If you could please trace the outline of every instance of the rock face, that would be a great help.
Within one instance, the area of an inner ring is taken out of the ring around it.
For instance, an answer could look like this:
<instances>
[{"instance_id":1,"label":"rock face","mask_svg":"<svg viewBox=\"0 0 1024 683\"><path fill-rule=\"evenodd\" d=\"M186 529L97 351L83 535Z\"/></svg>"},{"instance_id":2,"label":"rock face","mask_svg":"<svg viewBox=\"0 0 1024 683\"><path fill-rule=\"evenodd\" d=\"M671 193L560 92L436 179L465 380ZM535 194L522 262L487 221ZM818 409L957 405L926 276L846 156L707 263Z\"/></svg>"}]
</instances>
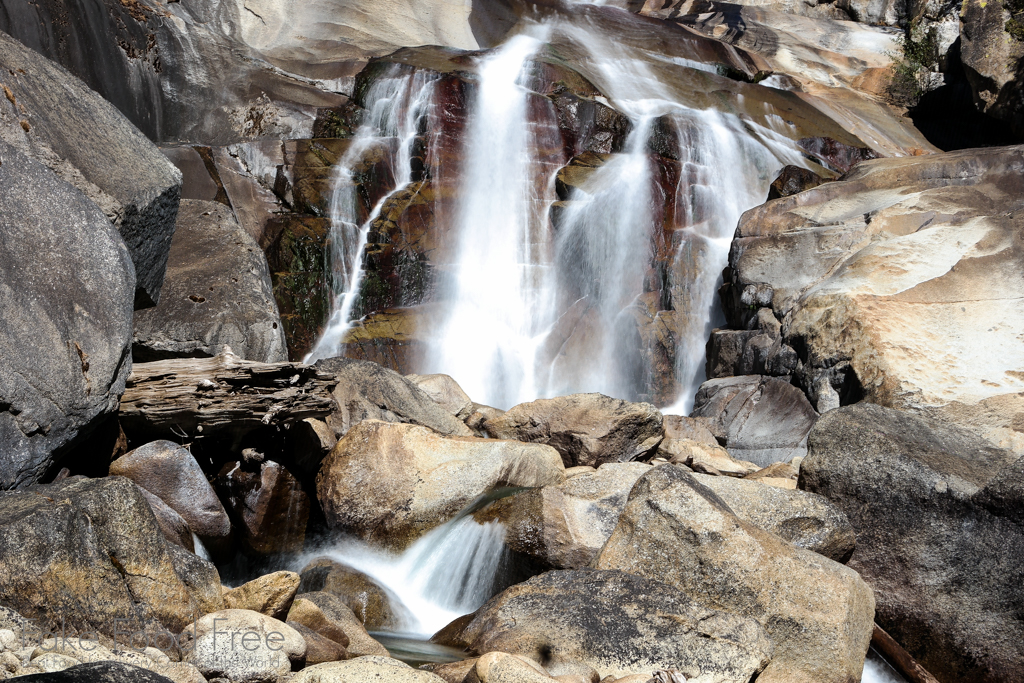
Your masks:
<instances>
[{"instance_id":1,"label":"rock face","mask_svg":"<svg viewBox=\"0 0 1024 683\"><path fill-rule=\"evenodd\" d=\"M0 307L4 312L0 325L0 420L0 488L9 489L37 482L56 466L61 456L108 414L116 411L130 367L127 345L130 333L135 280L130 256L120 236L95 204L43 166L0 140Z\"/></svg>"},{"instance_id":2,"label":"rock face","mask_svg":"<svg viewBox=\"0 0 1024 683\"><path fill-rule=\"evenodd\" d=\"M157 307L138 312L134 321L133 358L140 362L182 357L213 357L228 347L242 359L269 363L289 360L283 330L274 297L267 262L257 243L241 228L228 207L221 203L183 200L178 215L176 232L171 245L162 297Z\"/></svg>"},{"instance_id":3,"label":"rock face","mask_svg":"<svg viewBox=\"0 0 1024 683\"><path fill-rule=\"evenodd\" d=\"M392 548L403 548L430 529L451 519L466 505L481 494L503 487L531 487L562 483L565 472L557 452L548 446L466 437L445 437L421 426L365 420L350 430L338 443L325 461L316 479L317 493L329 526L337 533L349 533L379 545Z\"/></svg>"},{"instance_id":4,"label":"rock face","mask_svg":"<svg viewBox=\"0 0 1024 683\"><path fill-rule=\"evenodd\" d=\"M549 668L579 664L590 665L602 675L619 677L664 668L677 668L690 678L709 674L708 680L727 682L746 682L763 669L772 656L772 645L760 625L753 619L704 607L670 586L652 580L616 571L552 571L507 589L480 608L452 638L452 643L465 645L478 653L497 651L524 655Z\"/></svg>"},{"instance_id":5,"label":"rock face","mask_svg":"<svg viewBox=\"0 0 1024 683\"><path fill-rule=\"evenodd\" d=\"M786 462L805 455L807 435L818 416L803 393L795 387L779 379L759 376L741 376L706 381L701 385L694 403L693 416L708 418L709 429L735 459L753 462L762 467L778 462Z\"/></svg>"},{"instance_id":6,"label":"rock face","mask_svg":"<svg viewBox=\"0 0 1024 683\"><path fill-rule=\"evenodd\" d=\"M261 462L257 471L253 471L241 462L233 461L225 464L215 481L229 515L239 533L239 539L245 552L256 556L300 552L304 545L306 529L310 513L310 500L297 479L281 464L270 461Z\"/></svg>"},{"instance_id":7,"label":"rock face","mask_svg":"<svg viewBox=\"0 0 1024 683\"><path fill-rule=\"evenodd\" d=\"M251 610L227 609L205 615L190 628L182 632L179 641L185 660L195 665L206 678L226 678L235 683L276 683L279 678L302 666L306 653L306 643L297 631L283 622Z\"/></svg>"},{"instance_id":8,"label":"rock face","mask_svg":"<svg viewBox=\"0 0 1024 683\"><path fill-rule=\"evenodd\" d=\"M595 558L615 527L630 490L637 480L652 468L643 463L606 463L596 470L571 477L562 484L529 490L498 500L474 515L480 523L498 518L506 529L505 543L513 550L535 559L545 568L562 569L576 569L586 567Z\"/></svg>"},{"instance_id":9,"label":"rock face","mask_svg":"<svg viewBox=\"0 0 1024 683\"><path fill-rule=\"evenodd\" d=\"M775 648L773 658L758 680L772 683L845 683L859 679L873 629L874 601L871 590L853 570L815 553L794 546L738 518L717 495L677 466L665 465L655 468L635 484L618 524L593 565L598 568L620 570L666 582L700 604L755 619L764 626Z\"/></svg>"},{"instance_id":10,"label":"rock face","mask_svg":"<svg viewBox=\"0 0 1024 683\"><path fill-rule=\"evenodd\" d=\"M663 416L654 406L646 403L632 403L598 394L577 394L550 399L543 399L515 406L501 415L484 423L488 434L495 438L549 444L560 453L566 467L581 465L597 466L606 462L626 462L642 458L655 450L663 437Z\"/></svg>"},{"instance_id":11,"label":"rock face","mask_svg":"<svg viewBox=\"0 0 1024 683\"><path fill-rule=\"evenodd\" d=\"M856 536L845 513L825 497L804 491L781 489L753 480L695 474L693 478L716 494L741 519L802 548L816 552L838 562L845 563L854 551Z\"/></svg>"},{"instance_id":12,"label":"rock face","mask_svg":"<svg viewBox=\"0 0 1024 683\"><path fill-rule=\"evenodd\" d=\"M111 105L66 70L8 36L0 32L0 61L8 71L3 80L5 99L0 100L0 139L46 165L92 200L118 228L134 263L136 277L134 300L135 308L153 305L159 298L180 196L181 173L162 156L156 146Z\"/></svg>"},{"instance_id":13,"label":"rock face","mask_svg":"<svg viewBox=\"0 0 1024 683\"><path fill-rule=\"evenodd\" d=\"M162 534L167 540L180 546L191 552L195 552L195 548L191 530L183 518L159 498L140 486L140 490L150 507Z\"/></svg>"},{"instance_id":14,"label":"rock face","mask_svg":"<svg viewBox=\"0 0 1024 683\"><path fill-rule=\"evenodd\" d=\"M356 657L372 655L389 656L386 648L370 636L353 612L336 596L323 592L302 593L297 597L289 616L289 620L297 620L307 626L325 634L340 629L350 641L346 646L350 655ZM316 614L311 614L315 610L309 609L310 605L325 618L331 631L322 630L326 627ZM320 625L322 629L317 629L314 624ZM300 615L304 612L306 617Z\"/></svg>"},{"instance_id":15,"label":"rock face","mask_svg":"<svg viewBox=\"0 0 1024 683\"><path fill-rule=\"evenodd\" d=\"M327 420L338 436L345 434L352 426L366 419L381 420L389 422L418 424L430 428L442 434L454 436L469 436L473 434L465 424L442 407L414 383L396 372L372 362L339 358L317 361L316 367L323 372L333 374L339 382L332 393L339 408Z\"/></svg>"},{"instance_id":16,"label":"rock face","mask_svg":"<svg viewBox=\"0 0 1024 683\"><path fill-rule=\"evenodd\" d=\"M59 627L63 618L69 628L110 634L117 619L128 619L117 627L168 629L172 634L182 630L194 615L219 609L221 602L219 578L215 567L165 540L143 495L131 481L118 477L92 480L74 477L57 484L34 487L31 491L0 493L0 601L43 624Z\"/></svg>"},{"instance_id":17,"label":"rock face","mask_svg":"<svg viewBox=\"0 0 1024 683\"><path fill-rule=\"evenodd\" d=\"M820 411L864 399L888 407L938 416L983 432L992 440L1024 452L1024 441L1012 426L1024 411L1024 347L1018 341L1024 330L1024 252L1020 240L1024 201L1024 147L1005 147L864 162L843 179L751 210L741 219L731 253L724 302L731 326L744 328L749 309L742 301L752 295L780 321L782 341L797 351L800 363L793 376Z\"/></svg>"},{"instance_id":18,"label":"rock face","mask_svg":"<svg viewBox=\"0 0 1024 683\"><path fill-rule=\"evenodd\" d=\"M442 374L432 374L430 375L409 375L405 377L414 383L436 402L453 415L464 421L473 411L473 402L452 377Z\"/></svg>"},{"instance_id":19,"label":"rock face","mask_svg":"<svg viewBox=\"0 0 1024 683\"><path fill-rule=\"evenodd\" d=\"M1024 135L1024 26L1021 22L1021 7L1012 0L988 4L979 0L969 0L963 4L960 19L961 54L967 78L973 92L975 103L981 111L1010 124L1017 136Z\"/></svg>"},{"instance_id":20,"label":"rock face","mask_svg":"<svg viewBox=\"0 0 1024 683\"><path fill-rule=\"evenodd\" d=\"M224 598L225 608L252 610L281 621L286 619L299 587L300 578L297 573L286 571L280 571L261 576L225 593Z\"/></svg>"},{"instance_id":21,"label":"rock face","mask_svg":"<svg viewBox=\"0 0 1024 683\"><path fill-rule=\"evenodd\" d=\"M366 629L377 631L400 631L405 622L395 611L392 602L397 606L401 606L400 600L365 574L346 565L327 558L323 558L312 562L302 569L300 591L305 592L325 592L336 596L350 608Z\"/></svg>"},{"instance_id":22,"label":"rock face","mask_svg":"<svg viewBox=\"0 0 1024 683\"><path fill-rule=\"evenodd\" d=\"M110 464L110 474L127 477L143 488L161 499L181 516L214 557L225 558L231 549L231 522L223 506L196 460L189 451L170 441L155 441L137 448Z\"/></svg>"},{"instance_id":23,"label":"rock face","mask_svg":"<svg viewBox=\"0 0 1024 683\"><path fill-rule=\"evenodd\" d=\"M58 672L51 672L27 675L18 677L20 681L27 683L174 683L171 679L139 667L115 661L103 661L76 665Z\"/></svg>"},{"instance_id":24,"label":"rock face","mask_svg":"<svg viewBox=\"0 0 1024 683\"><path fill-rule=\"evenodd\" d=\"M1000 682L1024 681L1024 654L1018 644L1024 640L1024 597L1019 588L1024 582L1024 569L1019 561L1024 549L1024 460L960 428L869 404L857 404L825 414L810 435L808 456L801 468L801 487L827 496L846 512L857 534L857 548L849 562L873 588L877 602L876 621L941 682Z\"/></svg>"}]
</instances>

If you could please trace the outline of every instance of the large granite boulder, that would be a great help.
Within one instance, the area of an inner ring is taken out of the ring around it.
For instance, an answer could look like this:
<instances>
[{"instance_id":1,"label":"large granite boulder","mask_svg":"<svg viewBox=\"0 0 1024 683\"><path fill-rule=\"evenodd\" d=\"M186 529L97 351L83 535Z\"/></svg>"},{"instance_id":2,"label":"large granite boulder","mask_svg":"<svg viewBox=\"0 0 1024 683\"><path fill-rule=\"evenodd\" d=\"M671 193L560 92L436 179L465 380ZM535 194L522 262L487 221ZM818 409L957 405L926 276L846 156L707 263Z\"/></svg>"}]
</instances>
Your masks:
<instances>
[{"instance_id":1,"label":"large granite boulder","mask_svg":"<svg viewBox=\"0 0 1024 683\"><path fill-rule=\"evenodd\" d=\"M780 322L782 339L800 356L794 377L820 411L863 399L892 408L933 415L980 430L992 440L1024 453L1024 437L1013 427L1024 413L1024 296L1024 250L1021 245L1024 198L1024 146L959 151L920 157L864 161L841 180L768 203L744 213L736 232L723 299L731 325L743 328L751 305L769 307Z\"/></svg>"},{"instance_id":2,"label":"large granite boulder","mask_svg":"<svg viewBox=\"0 0 1024 683\"><path fill-rule=\"evenodd\" d=\"M324 462L316 479L317 494L329 526L337 533L348 533L382 546L401 549L429 530L453 518L462 508L482 494L504 487L533 487L561 483L564 479L564 469L559 454L549 446L471 437L446 437L422 426L365 420L348 431Z\"/></svg>"},{"instance_id":3,"label":"large granite boulder","mask_svg":"<svg viewBox=\"0 0 1024 683\"><path fill-rule=\"evenodd\" d=\"M805 455L807 435L818 416L802 391L781 379L752 375L709 380L700 386L691 416L707 418L709 429L728 450L732 457L764 467L776 462L786 462Z\"/></svg>"},{"instance_id":4,"label":"large granite boulder","mask_svg":"<svg viewBox=\"0 0 1024 683\"><path fill-rule=\"evenodd\" d=\"M342 563L326 558L318 558L306 565L300 572L301 580L300 592L324 592L336 596L349 607L365 628L376 631L402 631L401 627L409 621L399 598L364 573Z\"/></svg>"},{"instance_id":5,"label":"large granite boulder","mask_svg":"<svg viewBox=\"0 0 1024 683\"><path fill-rule=\"evenodd\" d=\"M74 187L56 176L47 168L0 140L0 305L0 348L0 488L7 489L35 483L57 470L60 457L116 408L130 370L129 346L135 278L131 257L121 237L96 205Z\"/></svg>"},{"instance_id":6,"label":"large granite boulder","mask_svg":"<svg viewBox=\"0 0 1024 683\"><path fill-rule=\"evenodd\" d=\"M481 523L498 519L506 529L505 541L509 548L532 558L545 568L562 569L576 569L586 567L595 558L615 527L630 490L637 480L652 468L647 463L605 463L595 470L570 477L564 483L527 490L498 500L473 515Z\"/></svg>"},{"instance_id":7,"label":"large granite boulder","mask_svg":"<svg viewBox=\"0 0 1024 683\"><path fill-rule=\"evenodd\" d=\"M231 549L231 522L222 504L198 463L188 450L170 441L154 441L137 448L111 463L109 471L111 475L126 477L159 498L183 518L191 530L218 561L226 560Z\"/></svg>"},{"instance_id":8,"label":"large granite boulder","mask_svg":"<svg viewBox=\"0 0 1024 683\"><path fill-rule=\"evenodd\" d=\"M137 313L134 320L133 359L140 362L182 357L215 357L226 347L242 359L269 363L289 360L284 334L274 297L266 258L256 242L236 221L230 208L218 202L182 200L178 214L177 227L171 246L161 300L157 306Z\"/></svg>"},{"instance_id":9,"label":"large granite boulder","mask_svg":"<svg viewBox=\"0 0 1024 683\"><path fill-rule=\"evenodd\" d=\"M602 676L620 677L632 674L649 674L658 669L679 669L688 679L700 676L724 683L742 683L756 677L772 657L773 647L763 628L754 619L710 608L665 583L617 571L578 570L549 572L512 587L491 599L473 615L460 619L435 636L434 640L464 646L478 654L496 651L525 655L553 672L581 665L593 667Z\"/></svg>"},{"instance_id":10,"label":"large granite boulder","mask_svg":"<svg viewBox=\"0 0 1024 683\"><path fill-rule=\"evenodd\" d=\"M187 626L194 615L219 609L222 603L219 576L214 566L164 539L145 498L135 484L122 477L91 479L72 477L57 484L37 486L26 492L0 493L0 602L37 621L41 625L60 629L62 622L70 629L112 635L114 629L176 634Z\"/></svg>"},{"instance_id":11,"label":"large granite boulder","mask_svg":"<svg viewBox=\"0 0 1024 683\"><path fill-rule=\"evenodd\" d=\"M566 467L581 465L597 466L606 462L626 462L642 458L654 452L663 438L663 416L653 405L645 403L633 403L594 393L572 395L520 404L484 424L490 437L548 444L560 453Z\"/></svg>"},{"instance_id":12,"label":"large granite boulder","mask_svg":"<svg viewBox=\"0 0 1024 683\"><path fill-rule=\"evenodd\" d=\"M338 91L352 94L352 78L370 56L389 53L404 45L438 44L473 49L493 43L506 33L516 18L505 1L476 4L438 0L386 0L369 11L366 7L340 0L299 8L281 0L218 0L196 4L142 0L125 5L117 0L45 0L33 4L22 0L3 0L0 28L52 59L58 60L117 106L151 138L162 141L178 140L207 144L221 144L259 136L286 138L309 137L318 108L340 106L347 100ZM80 17L81 21L61 21L66 16Z\"/></svg>"},{"instance_id":13,"label":"large granite boulder","mask_svg":"<svg viewBox=\"0 0 1024 683\"><path fill-rule=\"evenodd\" d=\"M388 681L394 683L444 683L444 679L432 673L415 669L404 662L387 656L374 655L358 657L349 661L324 663L306 668L290 679L291 683L373 683L377 681Z\"/></svg>"},{"instance_id":14,"label":"large granite boulder","mask_svg":"<svg viewBox=\"0 0 1024 683\"><path fill-rule=\"evenodd\" d=\"M354 657L367 656L389 656L386 648L370 636L363 625L348 606L337 596L324 592L309 592L298 595L288 615L288 621L297 621L329 637L338 638L337 632L341 631L349 641L346 647L349 654Z\"/></svg>"},{"instance_id":15,"label":"large granite boulder","mask_svg":"<svg viewBox=\"0 0 1024 683\"><path fill-rule=\"evenodd\" d=\"M846 512L857 535L857 547L848 565L862 574L877 596L877 622L941 682L1007 683L1024 681L1024 619L1024 564L1024 458L994 447L974 434L938 420L926 419L870 404L858 404L826 413L811 432L808 455L801 467L801 487L828 497Z\"/></svg>"},{"instance_id":16,"label":"large granite boulder","mask_svg":"<svg viewBox=\"0 0 1024 683\"><path fill-rule=\"evenodd\" d=\"M316 367L323 372L333 374L339 381L332 394L339 408L326 420L339 437L362 420L369 419L421 425L445 435L458 436L469 436L473 434L466 425L438 403L412 381L394 371L372 362L342 358L332 358L317 361Z\"/></svg>"},{"instance_id":17,"label":"large granite boulder","mask_svg":"<svg viewBox=\"0 0 1024 683\"><path fill-rule=\"evenodd\" d=\"M0 100L0 139L47 166L98 205L120 232L134 263L136 276L134 302L136 309L152 305L159 299L180 196L181 175L152 142L108 102L72 74L6 34L0 32L0 62L8 72L3 81L4 98Z\"/></svg>"},{"instance_id":18,"label":"large granite boulder","mask_svg":"<svg viewBox=\"0 0 1024 683\"><path fill-rule=\"evenodd\" d=\"M755 619L764 627L774 647L774 656L757 680L766 683L845 683L860 677L873 629L874 601L871 590L853 570L816 553L795 546L737 517L719 496L676 465L662 465L641 478L634 487L617 526L593 565L600 569L616 569L661 581L675 587L698 604Z\"/></svg>"}]
</instances>

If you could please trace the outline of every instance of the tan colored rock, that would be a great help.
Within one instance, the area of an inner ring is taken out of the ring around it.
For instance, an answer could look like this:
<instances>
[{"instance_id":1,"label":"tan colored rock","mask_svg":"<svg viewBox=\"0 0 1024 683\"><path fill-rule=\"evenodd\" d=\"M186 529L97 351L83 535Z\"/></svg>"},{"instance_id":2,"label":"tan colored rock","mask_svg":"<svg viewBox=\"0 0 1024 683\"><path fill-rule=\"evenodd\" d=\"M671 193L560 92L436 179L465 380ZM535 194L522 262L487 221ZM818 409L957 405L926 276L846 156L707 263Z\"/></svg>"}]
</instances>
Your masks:
<instances>
[{"instance_id":1,"label":"tan colored rock","mask_svg":"<svg viewBox=\"0 0 1024 683\"><path fill-rule=\"evenodd\" d=\"M322 635L300 623L288 620L287 624L300 633L306 644L306 666L310 666L323 663L345 660L349 658L346 650L341 644Z\"/></svg>"},{"instance_id":2,"label":"tan colored rock","mask_svg":"<svg viewBox=\"0 0 1024 683\"><path fill-rule=\"evenodd\" d=\"M735 276L726 286L736 293L757 286L768 287L775 316L783 322L783 341L804 344L806 357L796 379L821 410L860 400L953 422L978 431L997 444L1024 454L1024 438L1013 426L1024 410L1024 303L1024 255L1019 242L1024 194L1021 170L1024 159L1024 147L1015 146L863 162L844 179L752 209L741 218L729 263Z\"/></svg>"},{"instance_id":3,"label":"tan colored rock","mask_svg":"<svg viewBox=\"0 0 1024 683\"><path fill-rule=\"evenodd\" d=\"M327 558L320 558L312 561L302 569L300 591L305 592L323 591L336 595L348 606L367 629L378 631L399 631L407 621L404 609L399 599L366 574L344 564Z\"/></svg>"},{"instance_id":4,"label":"tan colored rock","mask_svg":"<svg viewBox=\"0 0 1024 683\"><path fill-rule=\"evenodd\" d=\"M673 439L686 439L710 446L717 446L718 442L708 426L708 418L697 418L674 415L664 415L664 427L666 440Z\"/></svg>"},{"instance_id":5,"label":"tan colored rock","mask_svg":"<svg viewBox=\"0 0 1024 683\"><path fill-rule=\"evenodd\" d=\"M472 411L465 419L466 424L477 436L486 436L485 424L487 420L495 419L501 416L505 411L481 404L474 403Z\"/></svg>"},{"instance_id":6,"label":"tan colored rock","mask_svg":"<svg viewBox=\"0 0 1024 683\"><path fill-rule=\"evenodd\" d=\"M352 534L376 544L393 548L404 548L427 531L451 519L467 504L481 494L500 487L513 486L533 487L561 483L564 479L564 469L558 453L548 446L470 437L445 437L421 426L366 420L352 428L337 444L317 476L317 493L329 525L335 532Z\"/></svg>"},{"instance_id":7,"label":"tan colored rock","mask_svg":"<svg viewBox=\"0 0 1024 683\"><path fill-rule=\"evenodd\" d=\"M775 463L767 467L747 475L743 478L750 480L756 480L766 478L789 479L797 479L799 472L799 461L795 467L792 463Z\"/></svg>"},{"instance_id":8,"label":"tan colored rock","mask_svg":"<svg viewBox=\"0 0 1024 683\"><path fill-rule=\"evenodd\" d=\"M31 665L43 673L55 673L76 665L81 664L78 660L71 657L53 652L48 652L40 655L31 660Z\"/></svg>"},{"instance_id":9,"label":"tan colored rock","mask_svg":"<svg viewBox=\"0 0 1024 683\"><path fill-rule=\"evenodd\" d=\"M182 632L179 638L184 660L195 665L206 678L228 678L234 683L276 683L278 678L301 666L305 660L306 644L300 633L283 622L250 610L227 609L208 614L196 621L193 627Z\"/></svg>"},{"instance_id":10,"label":"tan colored rock","mask_svg":"<svg viewBox=\"0 0 1024 683\"><path fill-rule=\"evenodd\" d=\"M537 662L527 662L522 658L502 652L490 652L480 657L477 661L475 669L481 683L549 683L552 679Z\"/></svg>"},{"instance_id":11,"label":"tan colored rock","mask_svg":"<svg viewBox=\"0 0 1024 683\"><path fill-rule=\"evenodd\" d=\"M351 641L341 625L329 619L317 605L309 600L302 598L298 598L293 603L287 616L287 622L301 625L343 646L348 646Z\"/></svg>"},{"instance_id":12,"label":"tan colored rock","mask_svg":"<svg viewBox=\"0 0 1024 683\"><path fill-rule=\"evenodd\" d=\"M638 459L654 452L663 437L662 415L652 404L632 403L593 393L543 399L518 405L496 418L485 423L488 434L495 438L549 444L559 451L566 467L581 465L597 466L606 462L626 462Z\"/></svg>"},{"instance_id":13,"label":"tan colored rock","mask_svg":"<svg viewBox=\"0 0 1024 683\"><path fill-rule=\"evenodd\" d=\"M798 484L796 480L788 478L765 477L758 480L761 484L784 490L797 490Z\"/></svg>"},{"instance_id":14,"label":"tan colored rock","mask_svg":"<svg viewBox=\"0 0 1024 683\"><path fill-rule=\"evenodd\" d=\"M755 472L759 469L757 465L746 461L740 461L733 458L726 449L717 444L711 445L688 439L665 439L659 448L659 454L663 454L667 461L676 464L681 464L696 469L697 464L712 467L723 475L739 477Z\"/></svg>"},{"instance_id":15,"label":"tan colored rock","mask_svg":"<svg viewBox=\"0 0 1024 683\"><path fill-rule=\"evenodd\" d=\"M284 620L297 593L301 578L297 573L288 571L278 571L250 581L224 594L225 609L251 610L279 620Z\"/></svg>"},{"instance_id":16,"label":"tan colored rock","mask_svg":"<svg viewBox=\"0 0 1024 683\"><path fill-rule=\"evenodd\" d=\"M505 590L468 617L458 620L442 631L445 644L468 647L473 652L504 652L542 661L546 671L561 674L595 670L601 675L621 676L664 668L679 668L692 677L702 674L722 683L746 683L770 661L772 648L765 631L754 619L704 607L669 585L624 572L589 570L551 571Z\"/></svg>"},{"instance_id":17,"label":"tan colored rock","mask_svg":"<svg viewBox=\"0 0 1024 683\"><path fill-rule=\"evenodd\" d=\"M444 683L444 679L426 671L417 670L398 660L380 656L363 656L347 661L321 664L304 669L290 679L290 683L374 683L386 681L390 683Z\"/></svg>"},{"instance_id":18,"label":"tan colored rock","mask_svg":"<svg viewBox=\"0 0 1024 683\"><path fill-rule=\"evenodd\" d=\"M475 411L475 404L452 377L442 374L418 375L414 374L404 376L415 384L436 402L454 416L464 421Z\"/></svg>"},{"instance_id":19,"label":"tan colored rock","mask_svg":"<svg viewBox=\"0 0 1024 683\"><path fill-rule=\"evenodd\" d=\"M358 619L347 606L336 596L323 592L303 593L297 597L296 604L302 599L315 605L332 625L342 630L350 642L346 647L350 655L355 657L364 656L388 656L388 651L384 646L371 637ZM316 628L303 617L298 620L311 628ZM327 632L322 632L325 636L330 637Z\"/></svg>"},{"instance_id":20,"label":"tan colored rock","mask_svg":"<svg viewBox=\"0 0 1024 683\"><path fill-rule=\"evenodd\" d=\"M431 663L421 666L422 669L433 673L449 683L473 683L474 678L479 679L476 677L475 666L479 658L469 658L460 661L444 663Z\"/></svg>"},{"instance_id":21,"label":"tan colored rock","mask_svg":"<svg viewBox=\"0 0 1024 683\"><path fill-rule=\"evenodd\" d=\"M708 476L694 473L692 478L713 491L732 511L737 517L802 548L814 551L838 562L845 563L854 551L856 536L845 512L822 496L795 489L795 480L781 480L793 483L794 490L786 490L764 485L766 479L752 480Z\"/></svg>"},{"instance_id":22,"label":"tan colored rock","mask_svg":"<svg viewBox=\"0 0 1024 683\"><path fill-rule=\"evenodd\" d=\"M169 679L175 683L206 683L206 679L195 665L185 662L170 662L157 663L144 667L156 673Z\"/></svg>"},{"instance_id":23,"label":"tan colored rock","mask_svg":"<svg viewBox=\"0 0 1024 683\"><path fill-rule=\"evenodd\" d=\"M701 604L757 619L765 628L775 647L774 657L757 680L772 683L845 683L859 678L873 630L874 602L872 592L856 572L819 554L799 548L736 517L711 490L677 467L663 466L654 469L638 481L612 535L596 561L596 567L630 572L664 581Z\"/></svg>"},{"instance_id":24,"label":"tan colored rock","mask_svg":"<svg viewBox=\"0 0 1024 683\"><path fill-rule=\"evenodd\" d=\"M597 472L596 468L588 465L582 465L580 466L570 467L565 470L566 479L582 474Z\"/></svg>"},{"instance_id":25,"label":"tan colored rock","mask_svg":"<svg viewBox=\"0 0 1024 683\"><path fill-rule=\"evenodd\" d=\"M631 488L640 477L652 468L646 463L607 463L580 473L562 484L524 491L497 501L475 514L476 521L485 522L498 518L506 528L505 542L513 550L531 557L546 568L573 569L585 567L595 558L614 528Z\"/></svg>"}]
</instances>

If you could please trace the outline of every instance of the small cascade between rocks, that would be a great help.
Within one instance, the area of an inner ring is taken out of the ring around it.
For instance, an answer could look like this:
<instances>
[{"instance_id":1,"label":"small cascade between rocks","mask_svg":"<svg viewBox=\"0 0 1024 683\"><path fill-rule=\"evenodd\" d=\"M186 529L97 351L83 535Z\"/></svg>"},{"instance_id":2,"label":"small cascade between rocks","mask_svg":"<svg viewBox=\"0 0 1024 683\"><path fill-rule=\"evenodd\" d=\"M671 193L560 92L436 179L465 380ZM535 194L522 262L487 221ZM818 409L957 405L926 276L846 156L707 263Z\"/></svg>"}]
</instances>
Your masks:
<instances>
[{"instance_id":1,"label":"small cascade between rocks","mask_svg":"<svg viewBox=\"0 0 1024 683\"><path fill-rule=\"evenodd\" d=\"M395 67L388 74L374 80L365 96L366 115L344 155L334 167L329 213L331 223L329 268L332 285L332 312L321 338L304 360L310 362L338 355L338 346L352 322L364 271L361 262L370 227L388 198L406 187L413 178L413 147L423 117L429 116L433 91L433 79L419 71L412 75L399 73ZM376 146L388 158L390 170L394 175L394 187L376 202L368 216L362 216L355 178L368 153Z\"/></svg>"}]
</instances>

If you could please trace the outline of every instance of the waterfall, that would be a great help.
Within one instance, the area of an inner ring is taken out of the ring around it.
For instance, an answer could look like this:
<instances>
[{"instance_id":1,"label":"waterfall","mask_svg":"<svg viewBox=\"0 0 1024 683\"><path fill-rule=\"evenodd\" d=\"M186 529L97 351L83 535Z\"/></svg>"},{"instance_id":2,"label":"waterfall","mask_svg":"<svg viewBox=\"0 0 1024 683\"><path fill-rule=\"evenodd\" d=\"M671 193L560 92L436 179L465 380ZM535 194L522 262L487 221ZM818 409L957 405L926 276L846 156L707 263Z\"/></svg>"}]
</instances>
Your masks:
<instances>
[{"instance_id":1,"label":"waterfall","mask_svg":"<svg viewBox=\"0 0 1024 683\"><path fill-rule=\"evenodd\" d=\"M433 308L417 313L418 341L427 347L422 361L404 371L449 373L475 401L502 408L538 398L592 390L625 399L651 401L671 412L687 414L704 375L704 347L711 328L720 323L716 295L734 229L742 212L762 202L770 182L784 164L807 165L792 139L792 125L770 113L762 126L746 115L708 109L708 100L672 81L675 74L716 72L683 45L664 55L638 41L623 40L605 24L631 15L613 8L573 2L573 10L550 13L540 21L523 20L519 31L496 49L465 59L472 73L457 177L432 178L451 197L435 207L437 238L447 246L430 254L437 285L428 299ZM400 138L394 193L410 182L410 150L422 117L429 115L432 89L428 78L398 72L375 83L366 103L369 115L338 169L333 260L337 292L331 322L309 359L335 355L358 307L361 253L369 225L384 199L365 222L357 220L351 171L366 147L382 137ZM554 109L532 82L532 66L554 54L605 93L594 100L627 116L633 128L621 150L601 157L593 172L561 203L555 192L555 175L570 159L553 157L547 140L560 135Z\"/></svg>"},{"instance_id":2,"label":"waterfall","mask_svg":"<svg viewBox=\"0 0 1024 683\"><path fill-rule=\"evenodd\" d=\"M388 74L373 81L365 97L366 115L342 157L333 167L329 202L330 236L330 271L332 275L332 313L319 340L303 361L308 363L338 355L339 347L352 322L354 308L358 301L363 272L361 261L370 226L377 217L387 199L411 183L413 146L423 117L429 116L432 102L434 79L420 71L408 74L393 66ZM395 186L377 201L365 219L359 220L362 214L355 175L366 154L376 146L390 139L397 141L397 148L391 156L391 166L395 174Z\"/></svg>"},{"instance_id":3,"label":"waterfall","mask_svg":"<svg viewBox=\"0 0 1024 683\"><path fill-rule=\"evenodd\" d=\"M340 539L332 547L304 557L298 565L299 569L313 557L327 557L365 573L390 593L392 606L402 621L401 627L404 632L421 637L429 637L456 618L476 610L495 593L495 578L506 552L504 544L505 530L499 522L478 523L466 514L426 533L399 556L371 547L356 539Z\"/></svg>"}]
</instances>

